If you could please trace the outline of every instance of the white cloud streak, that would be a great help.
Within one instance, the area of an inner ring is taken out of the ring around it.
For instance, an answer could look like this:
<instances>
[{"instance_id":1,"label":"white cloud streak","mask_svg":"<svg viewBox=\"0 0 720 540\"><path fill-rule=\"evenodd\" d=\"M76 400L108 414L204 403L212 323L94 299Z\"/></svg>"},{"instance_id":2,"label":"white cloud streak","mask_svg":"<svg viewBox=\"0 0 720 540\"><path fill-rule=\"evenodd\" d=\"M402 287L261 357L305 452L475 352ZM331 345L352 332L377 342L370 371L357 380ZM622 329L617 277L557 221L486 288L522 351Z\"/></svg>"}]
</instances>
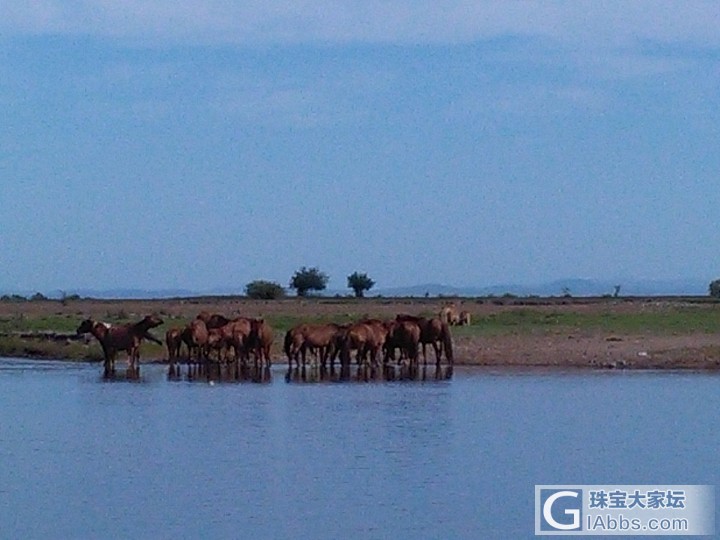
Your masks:
<instances>
[{"instance_id":1,"label":"white cloud streak","mask_svg":"<svg viewBox=\"0 0 720 540\"><path fill-rule=\"evenodd\" d=\"M647 40L662 43L676 43L716 47L720 44L720 4L715 0L690 0L683 2L668 0L615 0L515 1L509 0L480 2L471 0L402 2L338 0L250 1L208 0L204 2L181 0L130 0L122 2L107 0L9 0L3 3L0 31L5 36L49 34L86 35L151 44L182 43L264 45L306 43L399 43L403 44L462 43L505 36L527 36L552 40L569 47L622 47Z\"/></svg>"}]
</instances>

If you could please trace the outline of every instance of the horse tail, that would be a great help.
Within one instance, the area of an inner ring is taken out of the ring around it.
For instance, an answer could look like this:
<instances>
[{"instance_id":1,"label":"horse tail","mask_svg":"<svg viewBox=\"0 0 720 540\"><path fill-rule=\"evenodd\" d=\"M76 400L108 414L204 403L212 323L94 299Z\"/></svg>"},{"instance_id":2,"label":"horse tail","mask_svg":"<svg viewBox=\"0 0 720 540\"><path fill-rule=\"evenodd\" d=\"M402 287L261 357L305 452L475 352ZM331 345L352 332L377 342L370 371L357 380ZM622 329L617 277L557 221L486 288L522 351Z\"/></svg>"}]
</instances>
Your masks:
<instances>
[{"instance_id":1,"label":"horse tail","mask_svg":"<svg viewBox=\"0 0 720 540\"><path fill-rule=\"evenodd\" d=\"M292 366L292 353L291 349L292 349L293 334L292 330L288 330L285 335L283 349L288 359L290 366Z\"/></svg>"},{"instance_id":2,"label":"horse tail","mask_svg":"<svg viewBox=\"0 0 720 540\"><path fill-rule=\"evenodd\" d=\"M443 345L449 365L453 365L454 363L451 332L447 323L443 322L442 327L442 337Z\"/></svg>"}]
</instances>

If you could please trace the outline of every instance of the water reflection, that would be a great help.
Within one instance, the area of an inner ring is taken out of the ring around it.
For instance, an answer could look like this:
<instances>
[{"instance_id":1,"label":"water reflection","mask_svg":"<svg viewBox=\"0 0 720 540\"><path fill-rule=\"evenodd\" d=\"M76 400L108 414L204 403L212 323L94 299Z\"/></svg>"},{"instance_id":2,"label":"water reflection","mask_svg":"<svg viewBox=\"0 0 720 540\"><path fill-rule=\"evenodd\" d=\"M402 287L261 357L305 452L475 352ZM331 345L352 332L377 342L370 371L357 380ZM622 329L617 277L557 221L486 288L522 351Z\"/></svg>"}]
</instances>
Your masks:
<instances>
[{"instance_id":1,"label":"water reflection","mask_svg":"<svg viewBox=\"0 0 720 540\"><path fill-rule=\"evenodd\" d=\"M457 367L453 373L430 366L415 371L365 372L354 365L346 374L292 369L286 385L287 365L273 367L274 384L196 384L184 381L244 380L226 369L188 376L186 364L168 381L169 365L142 364L141 384L98 384L103 372L97 364L0 359L0 403L6 421L0 422L0 509L2 538L292 538L296 539L353 538L530 538L533 530L533 485L540 484L611 482L623 483L718 484L717 449L720 445L718 374L681 372L509 370ZM373 381L432 381L453 378L436 384ZM115 380L128 380L119 365Z\"/></svg>"},{"instance_id":2,"label":"water reflection","mask_svg":"<svg viewBox=\"0 0 720 540\"><path fill-rule=\"evenodd\" d=\"M127 382L125 381L136 382L141 381L141 369L139 365L134 367L129 365L124 369L118 369L114 366L106 366L104 368L102 377L103 381L110 382Z\"/></svg>"},{"instance_id":3,"label":"water reflection","mask_svg":"<svg viewBox=\"0 0 720 540\"><path fill-rule=\"evenodd\" d=\"M453 366L424 366L390 365L374 367L368 366L342 366L337 369L328 369L315 364L307 366L288 368L285 373L285 382L292 383L353 382L425 381L450 380L453 375ZM206 364L171 364L168 368L167 377L169 381L239 382L268 383L272 381L272 371L270 367L233 363L222 364L218 363ZM139 380L139 369L135 372L113 374L110 380Z\"/></svg>"},{"instance_id":4,"label":"water reflection","mask_svg":"<svg viewBox=\"0 0 720 540\"><path fill-rule=\"evenodd\" d=\"M285 375L285 381L289 383L350 382L395 381L411 381L448 380L452 378L453 370L452 366L430 366L388 365L375 367L366 365L354 367L347 365L342 366L337 370L333 369L329 370L321 366L313 365L314 366L289 367Z\"/></svg>"},{"instance_id":5,"label":"water reflection","mask_svg":"<svg viewBox=\"0 0 720 540\"><path fill-rule=\"evenodd\" d=\"M176 380L210 382L244 382L267 383L272 381L272 375L270 366L259 366L235 362L221 363L212 362L204 364L186 364L184 371L181 364L171 364L168 369L168 380Z\"/></svg>"}]
</instances>

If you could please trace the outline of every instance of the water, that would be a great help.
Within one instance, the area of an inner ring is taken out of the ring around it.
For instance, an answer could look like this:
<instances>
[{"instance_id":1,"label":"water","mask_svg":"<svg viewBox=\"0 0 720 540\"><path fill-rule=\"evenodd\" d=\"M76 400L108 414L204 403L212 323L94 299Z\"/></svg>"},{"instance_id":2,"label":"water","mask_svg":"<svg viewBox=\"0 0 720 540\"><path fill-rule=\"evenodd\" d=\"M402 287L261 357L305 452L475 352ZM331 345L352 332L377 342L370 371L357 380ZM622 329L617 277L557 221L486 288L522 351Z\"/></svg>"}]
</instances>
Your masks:
<instances>
[{"instance_id":1,"label":"water","mask_svg":"<svg viewBox=\"0 0 720 540\"><path fill-rule=\"evenodd\" d=\"M457 368L451 380L408 382L286 383L282 368L275 368L270 384L168 381L163 366L143 366L142 382L102 382L98 365L0 359L0 537L7 538L528 538L534 535L534 484L718 484L717 450L720 446L720 378L710 373L516 371Z\"/></svg>"}]
</instances>

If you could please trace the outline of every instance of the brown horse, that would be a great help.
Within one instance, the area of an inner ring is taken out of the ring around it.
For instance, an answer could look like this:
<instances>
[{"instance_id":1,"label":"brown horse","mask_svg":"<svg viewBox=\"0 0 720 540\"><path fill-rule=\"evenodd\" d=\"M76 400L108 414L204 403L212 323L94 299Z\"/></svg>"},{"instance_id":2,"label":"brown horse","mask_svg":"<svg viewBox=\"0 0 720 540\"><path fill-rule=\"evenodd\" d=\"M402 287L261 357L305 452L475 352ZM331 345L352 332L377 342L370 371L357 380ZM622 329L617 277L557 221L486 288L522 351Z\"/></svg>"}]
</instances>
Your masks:
<instances>
[{"instance_id":1,"label":"brown horse","mask_svg":"<svg viewBox=\"0 0 720 540\"><path fill-rule=\"evenodd\" d=\"M337 351L337 340L340 333L346 328L333 323L325 324L307 324L303 323L292 328L286 333L284 341L284 351L288 359L289 368L292 369L294 359L298 368L306 365L306 358L307 350L316 351L322 367L326 365L327 358L331 358L331 368Z\"/></svg>"},{"instance_id":2,"label":"brown horse","mask_svg":"<svg viewBox=\"0 0 720 540\"><path fill-rule=\"evenodd\" d=\"M188 354L187 359L188 363L192 363L193 351L195 353L198 364L207 359L208 352L207 348L208 344L208 330L206 324L202 319L196 318L189 323L183 330L181 334L182 341L188 347Z\"/></svg>"},{"instance_id":3,"label":"brown horse","mask_svg":"<svg viewBox=\"0 0 720 540\"><path fill-rule=\"evenodd\" d=\"M227 340L222 328L212 328L208 330L207 351L208 349L208 359L211 359L212 353L217 352L217 362L222 363L227 357L226 352L230 344Z\"/></svg>"},{"instance_id":4,"label":"brown horse","mask_svg":"<svg viewBox=\"0 0 720 540\"><path fill-rule=\"evenodd\" d=\"M400 360L407 359L411 366L416 364L418 356L421 332L420 327L417 322L411 321L405 321L394 320L386 322L385 325L388 331L385 346L385 356L384 361L386 364L391 360L395 363L395 353L396 349L400 349Z\"/></svg>"},{"instance_id":5,"label":"brown horse","mask_svg":"<svg viewBox=\"0 0 720 540\"><path fill-rule=\"evenodd\" d=\"M224 334L231 348L233 349L236 361L241 361L246 364L249 359L249 352L248 341L251 331L251 319L244 317L237 317L220 328Z\"/></svg>"},{"instance_id":6,"label":"brown horse","mask_svg":"<svg viewBox=\"0 0 720 540\"><path fill-rule=\"evenodd\" d=\"M387 336L387 331L382 321L376 320L366 320L350 325L341 335L340 340L340 356L341 364L345 367L350 365L350 355L352 350L356 350L356 360L358 364L367 364L369 360L371 367L376 367L378 354L383 349Z\"/></svg>"},{"instance_id":7,"label":"brown horse","mask_svg":"<svg viewBox=\"0 0 720 540\"><path fill-rule=\"evenodd\" d=\"M449 325L437 318L430 319L403 314L399 314L395 319L402 322L405 321L416 323L420 330L420 344L422 344L424 365L427 365L426 348L426 344L431 344L435 350L436 360L436 365L440 366L443 349L449 365L453 365L454 361L453 357L452 340Z\"/></svg>"},{"instance_id":8,"label":"brown horse","mask_svg":"<svg viewBox=\"0 0 720 540\"><path fill-rule=\"evenodd\" d=\"M165 337L165 341L168 352L168 361L172 366L176 363L180 353L180 349L182 342L182 329L176 328L171 328L166 331Z\"/></svg>"},{"instance_id":9,"label":"brown horse","mask_svg":"<svg viewBox=\"0 0 720 540\"><path fill-rule=\"evenodd\" d=\"M100 342L104 356L104 372L106 377L113 375L115 371L115 359L119 351L126 351L128 358L128 368L136 373L139 366L139 348L143 339L147 339L156 343L163 344L149 333L150 329L163 324L163 320L154 315L148 315L138 322L108 327L105 323L95 321L91 319L84 319L76 330L77 334L90 333Z\"/></svg>"},{"instance_id":10,"label":"brown horse","mask_svg":"<svg viewBox=\"0 0 720 540\"><path fill-rule=\"evenodd\" d=\"M196 318L203 320L209 330L216 328L220 328L226 325L232 321L219 313L211 314L207 314L209 313L204 311L200 312Z\"/></svg>"},{"instance_id":11,"label":"brown horse","mask_svg":"<svg viewBox=\"0 0 720 540\"><path fill-rule=\"evenodd\" d=\"M271 367L271 349L273 341L273 331L270 325L262 318L256 318L250 320L251 329L247 339L247 348L254 353L256 366L262 366L264 361L265 367Z\"/></svg>"},{"instance_id":12,"label":"brown horse","mask_svg":"<svg viewBox=\"0 0 720 540\"><path fill-rule=\"evenodd\" d=\"M469 326L471 323L471 315L469 311L461 311L459 315L459 320L458 324L461 326Z\"/></svg>"}]
</instances>

